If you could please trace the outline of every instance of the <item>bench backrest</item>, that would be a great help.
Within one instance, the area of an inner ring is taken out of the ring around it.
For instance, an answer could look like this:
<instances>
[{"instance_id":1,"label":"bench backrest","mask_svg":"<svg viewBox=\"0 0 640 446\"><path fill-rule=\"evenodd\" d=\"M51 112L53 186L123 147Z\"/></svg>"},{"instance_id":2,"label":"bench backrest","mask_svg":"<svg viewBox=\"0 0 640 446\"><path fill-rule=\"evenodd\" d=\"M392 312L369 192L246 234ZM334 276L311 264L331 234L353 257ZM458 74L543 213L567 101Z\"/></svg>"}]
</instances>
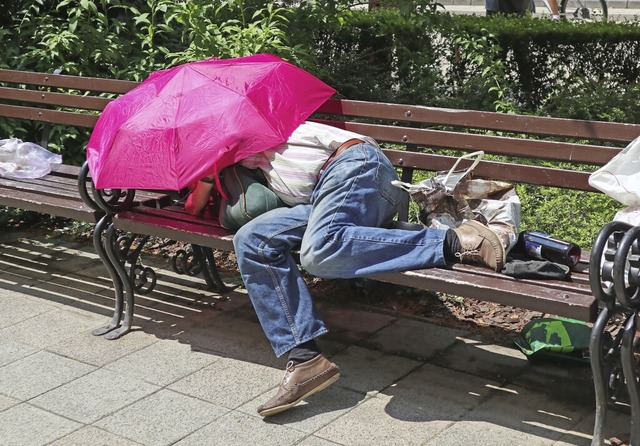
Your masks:
<instances>
[{"instance_id":1,"label":"bench backrest","mask_svg":"<svg viewBox=\"0 0 640 446\"><path fill-rule=\"evenodd\" d=\"M0 116L49 123L91 128L95 125L100 112L111 99L106 96L116 96L127 92L136 86L137 82L118 80L21 71L0 69Z\"/></svg>"},{"instance_id":2,"label":"bench backrest","mask_svg":"<svg viewBox=\"0 0 640 446\"><path fill-rule=\"evenodd\" d=\"M373 137L384 145L386 153L393 163L401 169L402 181L413 182L415 170L432 171L447 171L462 153L483 150L487 156L473 171L477 177L589 191L595 191L588 183L589 173L595 168L582 166L602 166L640 134L640 124L626 124L464 110L346 100L329 100L318 111L313 119ZM105 97L109 92L113 97L127 92L139 84L129 81L5 70L0 70L0 116L10 117L83 127L93 127L100 112L112 98ZM562 163L553 168L549 168L549 162Z\"/></svg>"},{"instance_id":3,"label":"bench backrest","mask_svg":"<svg viewBox=\"0 0 640 446\"><path fill-rule=\"evenodd\" d=\"M600 166L605 164L631 141L640 135L640 125L531 116L479 111L461 110L405 105L344 100L330 100L320 108L318 117L327 123L370 136L383 143L388 143L386 153L394 164L405 171L405 181L411 177L411 170L443 171L449 169L460 154L480 150L499 157L487 157L474 169L474 176L508 181L589 191L595 191L588 183L589 172L580 170L580 165ZM568 163L554 169L549 168L549 162Z\"/></svg>"}]
</instances>

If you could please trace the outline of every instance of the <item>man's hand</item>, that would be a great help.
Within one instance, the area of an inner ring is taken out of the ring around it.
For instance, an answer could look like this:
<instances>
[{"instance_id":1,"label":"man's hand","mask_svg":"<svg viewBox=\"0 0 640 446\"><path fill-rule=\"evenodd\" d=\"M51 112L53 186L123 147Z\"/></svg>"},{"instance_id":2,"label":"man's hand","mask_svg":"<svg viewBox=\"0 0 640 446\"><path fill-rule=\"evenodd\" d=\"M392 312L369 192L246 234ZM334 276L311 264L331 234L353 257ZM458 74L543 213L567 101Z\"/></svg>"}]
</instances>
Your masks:
<instances>
[{"instance_id":1,"label":"man's hand","mask_svg":"<svg viewBox=\"0 0 640 446\"><path fill-rule=\"evenodd\" d=\"M188 197L184 207L186 211L192 215L196 216L200 215L208 202L210 197L211 189L213 188L213 184L208 182L198 181L195 185L190 187L192 191Z\"/></svg>"}]
</instances>

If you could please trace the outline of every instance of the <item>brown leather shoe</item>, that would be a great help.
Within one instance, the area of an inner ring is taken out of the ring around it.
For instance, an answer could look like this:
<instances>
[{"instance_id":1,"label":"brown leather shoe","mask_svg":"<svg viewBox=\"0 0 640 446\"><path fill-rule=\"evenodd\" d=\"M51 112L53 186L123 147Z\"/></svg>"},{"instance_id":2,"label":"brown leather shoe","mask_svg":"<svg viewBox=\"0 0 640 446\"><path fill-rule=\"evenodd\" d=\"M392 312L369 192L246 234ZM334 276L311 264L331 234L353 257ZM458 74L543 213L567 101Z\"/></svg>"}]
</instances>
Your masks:
<instances>
[{"instance_id":1,"label":"brown leather shoe","mask_svg":"<svg viewBox=\"0 0 640 446\"><path fill-rule=\"evenodd\" d=\"M309 396L326 388L335 382L339 379L339 369L337 365L329 361L320 354L314 358L295 366L291 361L287 365L285 375L279 388L275 396L262 405L258 407L257 411L261 416L265 417L273 415L287 410Z\"/></svg>"},{"instance_id":2,"label":"brown leather shoe","mask_svg":"<svg viewBox=\"0 0 640 446\"><path fill-rule=\"evenodd\" d=\"M454 254L459 258L461 263L476 263L490 268L496 271L502 271L506 256L504 248L497 234L487 227L476 221L467 221L454 230L458 236L461 246L461 252Z\"/></svg>"}]
</instances>

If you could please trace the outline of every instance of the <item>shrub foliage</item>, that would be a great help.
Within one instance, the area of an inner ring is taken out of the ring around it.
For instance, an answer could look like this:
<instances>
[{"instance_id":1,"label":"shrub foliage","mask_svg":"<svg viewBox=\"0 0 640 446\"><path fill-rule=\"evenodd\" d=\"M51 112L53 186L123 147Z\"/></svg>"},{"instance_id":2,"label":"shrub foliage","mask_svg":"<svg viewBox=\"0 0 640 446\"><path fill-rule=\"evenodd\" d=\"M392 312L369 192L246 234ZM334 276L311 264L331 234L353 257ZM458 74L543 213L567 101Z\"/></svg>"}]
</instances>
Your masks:
<instances>
[{"instance_id":1,"label":"shrub foliage","mask_svg":"<svg viewBox=\"0 0 640 446\"><path fill-rule=\"evenodd\" d=\"M274 53L301 66L336 88L346 98L589 119L638 122L640 59L640 27L635 23L576 23L524 17L450 15L433 0L375 2L382 6L368 9L367 2L340 0L292 1L222 0L213 2L205 0L26 0L0 2L0 66L8 68L135 80L142 80L151 72L185 62L210 57L234 57L264 52ZM602 195L518 186L524 204L523 225L567 237L588 246L600 225L609 220L618 206ZM52 148L64 151L65 162L80 163L88 136L84 129L52 128ZM1 120L0 135L36 140L39 128L24 122ZM576 212L592 216L587 224L575 224Z\"/></svg>"}]
</instances>

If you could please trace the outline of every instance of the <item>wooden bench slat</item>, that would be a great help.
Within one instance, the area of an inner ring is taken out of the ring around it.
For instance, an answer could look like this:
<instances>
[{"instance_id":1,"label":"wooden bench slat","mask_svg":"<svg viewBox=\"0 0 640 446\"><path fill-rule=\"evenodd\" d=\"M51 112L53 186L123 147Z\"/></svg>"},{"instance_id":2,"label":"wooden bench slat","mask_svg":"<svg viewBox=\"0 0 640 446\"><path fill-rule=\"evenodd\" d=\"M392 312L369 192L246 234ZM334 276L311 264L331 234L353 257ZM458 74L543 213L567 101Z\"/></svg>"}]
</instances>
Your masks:
<instances>
[{"instance_id":1,"label":"wooden bench slat","mask_svg":"<svg viewBox=\"0 0 640 446\"><path fill-rule=\"evenodd\" d=\"M220 249L228 251L233 251L232 235L222 228L210 225L196 224L157 215L153 215L143 214L129 211L120 213L114 219L114 227L120 230L149 235L209 247L213 249Z\"/></svg>"},{"instance_id":2,"label":"wooden bench slat","mask_svg":"<svg viewBox=\"0 0 640 446\"><path fill-rule=\"evenodd\" d=\"M595 319L597 308L597 303L590 294L556 290L544 286L544 282L539 285L513 280L504 275L500 278L468 274L472 270L464 271L435 268L397 273L388 273L376 275L374 279L415 288L445 293L453 295L488 301L555 315L589 321Z\"/></svg>"},{"instance_id":3,"label":"wooden bench slat","mask_svg":"<svg viewBox=\"0 0 640 446\"><path fill-rule=\"evenodd\" d=\"M17 191L14 195L8 196L4 194L0 194L0 205L62 217L91 223L95 223L104 214L90 208L80 200L70 200L69 197L62 198L58 196L47 196L40 193Z\"/></svg>"},{"instance_id":4,"label":"wooden bench slat","mask_svg":"<svg viewBox=\"0 0 640 446\"><path fill-rule=\"evenodd\" d=\"M524 165L483 160L474 169L474 178L481 178L499 180L516 183L525 183L586 191L597 192L594 188L588 184L589 172L583 172L535 166ZM457 158L448 156L392 150L385 150L385 153L394 165L400 167L434 171L448 171ZM429 165L429 169L423 169L425 165ZM460 163L461 169L466 163Z\"/></svg>"},{"instance_id":5,"label":"wooden bench slat","mask_svg":"<svg viewBox=\"0 0 640 446\"><path fill-rule=\"evenodd\" d=\"M58 106L100 111L112 100L110 99L93 96L71 95L64 93L48 92L44 91L20 89L4 87L0 87L0 98L24 102L29 102L54 106Z\"/></svg>"},{"instance_id":6,"label":"wooden bench slat","mask_svg":"<svg viewBox=\"0 0 640 446\"><path fill-rule=\"evenodd\" d=\"M62 124L66 125L93 128L99 116L73 112L54 110L49 110L37 108L4 104L0 104L0 116L30 120L55 124Z\"/></svg>"},{"instance_id":7,"label":"wooden bench slat","mask_svg":"<svg viewBox=\"0 0 640 446\"><path fill-rule=\"evenodd\" d=\"M608 122L584 121L575 119L557 118L509 114L493 112L439 108L424 106L397 104L385 104L351 100L329 100L318 109L317 114L336 114L342 116L365 117L377 119L423 123L439 125L533 134L548 136L557 136L627 142L640 135L640 124L632 124Z\"/></svg>"},{"instance_id":8,"label":"wooden bench slat","mask_svg":"<svg viewBox=\"0 0 640 446\"><path fill-rule=\"evenodd\" d=\"M353 132L370 136L380 142L407 144L428 148L447 149L469 151L483 150L488 154L501 155L520 158L555 161L568 161L578 164L586 164L603 165L623 149L593 145L541 140L532 140L510 137L484 135L437 130L421 129L416 129L394 126L381 126L363 123L342 123L340 127ZM332 121L324 121L332 124L336 123Z\"/></svg>"},{"instance_id":9,"label":"wooden bench slat","mask_svg":"<svg viewBox=\"0 0 640 446\"><path fill-rule=\"evenodd\" d=\"M110 79L91 77L70 75L54 74L2 69L0 72L0 82L58 87L79 90L83 90L123 94L136 87L139 83L131 81Z\"/></svg>"}]
</instances>

